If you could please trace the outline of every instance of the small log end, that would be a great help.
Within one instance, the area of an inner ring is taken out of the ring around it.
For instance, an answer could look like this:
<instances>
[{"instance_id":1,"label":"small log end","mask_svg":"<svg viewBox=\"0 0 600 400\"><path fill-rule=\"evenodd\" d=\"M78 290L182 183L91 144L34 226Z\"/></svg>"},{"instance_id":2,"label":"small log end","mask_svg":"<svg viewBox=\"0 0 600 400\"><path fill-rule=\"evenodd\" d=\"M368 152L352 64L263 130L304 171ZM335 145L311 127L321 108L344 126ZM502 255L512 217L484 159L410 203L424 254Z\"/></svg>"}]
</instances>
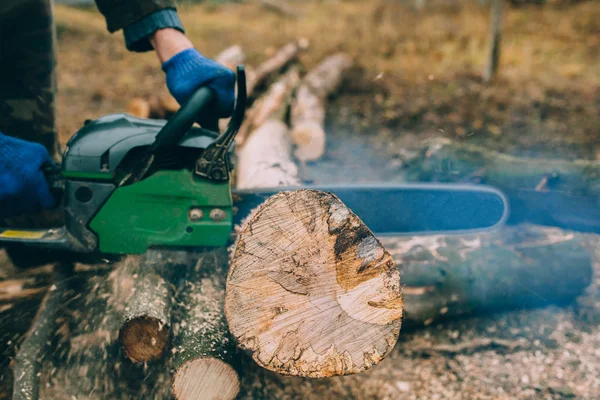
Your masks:
<instances>
[{"instance_id":1,"label":"small log end","mask_svg":"<svg viewBox=\"0 0 600 400\"><path fill-rule=\"evenodd\" d=\"M166 352L170 339L170 328L158 319L147 316L142 316L127 321L122 327L119 332L119 339L125 356L133 362L142 364L162 358Z\"/></svg>"},{"instance_id":2,"label":"small log end","mask_svg":"<svg viewBox=\"0 0 600 400\"><path fill-rule=\"evenodd\" d=\"M203 358L196 358L187 362L178 369L173 379L172 387L174 396L177 400L198 399L209 399L230 400L236 397L240 389L240 379L238 374L234 368L225 362L215 358L209 357Z\"/></svg>"}]
</instances>

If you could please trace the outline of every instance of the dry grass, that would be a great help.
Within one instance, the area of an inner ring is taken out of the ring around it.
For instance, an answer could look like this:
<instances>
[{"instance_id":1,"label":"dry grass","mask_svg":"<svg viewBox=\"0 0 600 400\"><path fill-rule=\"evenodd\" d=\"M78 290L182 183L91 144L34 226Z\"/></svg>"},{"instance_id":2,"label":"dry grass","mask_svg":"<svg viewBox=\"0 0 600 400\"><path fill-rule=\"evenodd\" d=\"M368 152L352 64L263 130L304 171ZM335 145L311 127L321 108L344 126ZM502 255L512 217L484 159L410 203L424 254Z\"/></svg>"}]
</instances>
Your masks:
<instances>
[{"instance_id":1,"label":"dry grass","mask_svg":"<svg viewBox=\"0 0 600 400\"><path fill-rule=\"evenodd\" d=\"M277 47L299 37L309 38L312 48L302 56L307 69L334 51L345 50L364 68L362 91L368 96L370 82L379 76L376 86L385 88L391 106L411 102L409 109L387 110L392 114L401 114L398 121L418 119L427 109L450 107L464 97L465 88L481 73L486 52L488 12L480 6L426 8L421 14L397 1L380 0L376 1L309 1L296 4L302 15L298 20L281 17L253 4L230 4L219 6L186 5L179 9L189 36L199 50L211 57L227 46L239 43L249 55L248 64L257 64ZM597 101L600 82L600 3L588 2L567 8L552 7L508 9L506 20L502 61L497 87L503 93L501 101L510 103L512 111L521 103L544 102L548 92L566 93L566 104L573 95L585 107ZM79 10L57 7L57 22L59 29L59 127L64 141L88 118L125 109L127 101L133 97L149 97L150 93L164 89L164 78L154 54L131 54L124 49L121 34L109 36L104 30L104 20L95 10ZM470 102L495 102L496 89L476 85L474 97L469 94ZM473 111L465 112L457 121L467 118L478 126L487 119ZM502 115L498 117L486 132L498 136L502 133ZM457 128L457 136L463 135L471 126ZM537 119L532 123L535 129L546 130ZM579 136L589 136L591 127ZM582 115L584 119L591 113L588 109ZM561 133L570 128L560 126Z\"/></svg>"}]
</instances>

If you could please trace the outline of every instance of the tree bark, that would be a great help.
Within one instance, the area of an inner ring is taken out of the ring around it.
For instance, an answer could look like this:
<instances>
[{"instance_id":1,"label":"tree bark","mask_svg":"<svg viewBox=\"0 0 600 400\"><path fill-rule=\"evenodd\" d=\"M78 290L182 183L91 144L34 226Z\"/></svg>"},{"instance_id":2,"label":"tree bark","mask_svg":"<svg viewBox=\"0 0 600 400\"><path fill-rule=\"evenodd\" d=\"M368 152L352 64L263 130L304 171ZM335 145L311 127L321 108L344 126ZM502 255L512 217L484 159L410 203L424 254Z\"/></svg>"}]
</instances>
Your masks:
<instances>
[{"instance_id":1,"label":"tree bark","mask_svg":"<svg viewBox=\"0 0 600 400\"><path fill-rule=\"evenodd\" d=\"M352 59L346 54L338 53L327 58L307 74L299 87L295 100L292 105L291 120L292 130L291 135L296 148L294 154L296 158L302 161L309 161L319 159L325 152L325 132L324 128L327 97L341 85L344 73L353 65Z\"/></svg>"},{"instance_id":2,"label":"tree bark","mask_svg":"<svg viewBox=\"0 0 600 400\"><path fill-rule=\"evenodd\" d=\"M40 387L41 392L40 397L46 399L67 399L84 397L88 399L152 398L168 398L169 386L159 384L168 381L167 366L161 363L144 366L132 363L122 356L118 339L118 333L125 314L125 307L134 295L133 289L137 278L135 274L137 257L127 257L114 265L110 272L96 275L75 284L77 295L65 304L70 315L67 325L63 328L66 332L64 341L58 345L54 352L54 359L43 366L42 379L46 384Z\"/></svg>"},{"instance_id":3,"label":"tree bark","mask_svg":"<svg viewBox=\"0 0 600 400\"><path fill-rule=\"evenodd\" d=\"M68 285L68 278L72 271L73 265L60 265L55 266L55 274L53 282L43 299L25 339L21 345L14 360L13 375L13 400L37 400L39 396L39 373L46 356L48 346L58 326L58 319L61 313L61 307L67 297Z\"/></svg>"},{"instance_id":4,"label":"tree bark","mask_svg":"<svg viewBox=\"0 0 600 400\"><path fill-rule=\"evenodd\" d=\"M385 238L381 241L389 251L399 267L402 278L405 307L404 328L428 325L436 321L484 312L546 306L554 304L567 304L579 296L592 281L593 271L590 255L580 244L576 236L558 229L529 225L520 225L497 232L464 236L438 236L403 238Z\"/></svg>"},{"instance_id":5,"label":"tree bark","mask_svg":"<svg viewBox=\"0 0 600 400\"><path fill-rule=\"evenodd\" d=\"M313 190L299 190L291 192L282 192L268 199L243 226L236 242L228 276L225 311L230 329L242 349L246 350L260 366L282 374L309 377L328 377L363 372L379 362L391 351L398 338L402 314L402 296L400 290L400 276L392 258L366 226L335 195Z\"/></svg>"},{"instance_id":6,"label":"tree bark","mask_svg":"<svg viewBox=\"0 0 600 400\"><path fill-rule=\"evenodd\" d=\"M453 142L446 139L438 139L427 142L424 146L405 152L405 162L403 173L407 181L466 182L479 182L489 184L501 190L507 195L510 205L509 224L515 224L525 222L587 232L600 232L600 162L579 160L575 161L516 157L499 153L475 146Z\"/></svg>"},{"instance_id":7,"label":"tree bark","mask_svg":"<svg viewBox=\"0 0 600 400\"><path fill-rule=\"evenodd\" d=\"M492 0L490 12L489 45L489 52L483 76L484 76L484 81L488 83L493 79L497 72L500 60L501 50L502 29L504 13L504 4L505 0Z\"/></svg>"},{"instance_id":8,"label":"tree bark","mask_svg":"<svg viewBox=\"0 0 600 400\"><path fill-rule=\"evenodd\" d=\"M163 357L170 344L171 310L173 303L173 288L171 282L172 277L180 270L185 270L187 260L184 252L148 250L142 257L134 257L131 273L136 277L133 286L133 294L126 303L124 311L124 321L119 331L119 339L124 355L134 362L143 364Z\"/></svg>"},{"instance_id":9,"label":"tree bark","mask_svg":"<svg viewBox=\"0 0 600 400\"><path fill-rule=\"evenodd\" d=\"M177 322L174 327L175 345L173 349L172 364L175 372L172 379L172 389L176 399L233 399L239 391L240 383L235 356L236 349L228 330L223 310L224 306L227 259L227 252L225 248L200 253L196 266L191 268L187 278L183 282L178 298Z\"/></svg>"}]
</instances>

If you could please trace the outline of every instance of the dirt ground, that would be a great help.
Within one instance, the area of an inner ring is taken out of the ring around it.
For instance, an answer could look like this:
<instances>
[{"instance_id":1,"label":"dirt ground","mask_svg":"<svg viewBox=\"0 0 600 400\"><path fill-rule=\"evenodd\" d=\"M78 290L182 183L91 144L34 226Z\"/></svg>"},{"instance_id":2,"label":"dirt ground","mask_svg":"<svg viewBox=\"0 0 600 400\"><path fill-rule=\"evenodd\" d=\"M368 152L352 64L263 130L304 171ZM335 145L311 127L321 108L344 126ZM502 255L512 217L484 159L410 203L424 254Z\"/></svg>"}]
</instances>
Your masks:
<instances>
[{"instance_id":1,"label":"dirt ground","mask_svg":"<svg viewBox=\"0 0 600 400\"><path fill-rule=\"evenodd\" d=\"M307 69L332 51L345 50L358 62L328 112L328 144L326 156L318 163L302 166L302 173L308 182L394 182L399 167L396 155L405 144L439 135L474 143L517 155L600 160L600 2L590 1L572 6L524 7L507 11L503 58L499 76L492 85L484 85L480 77L486 50L487 9L473 4L464 7L439 5L420 11L385 0L368 2L348 1L319 2L309 1L297 6L302 16L292 21L253 5L186 6L181 13L188 33L198 48L211 57L229 45L240 44L248 52L248 64L256 65L279 46L300 36L311 40L311 48L301 59ZM240 398L317 399L549 399L567 398L600 399L600 236L581 235L594 260L595 282L573 306L474 316L410 332L402 331L396 351L373 370L360 376L315 380L280 377L248 364ZM131 97L147 97L164 90L164 78L154 54L131 55L124 48L120 34L109 36L97 11L57 7L59 94L59 129L62 144L89 118L124 110ZM471 343L467 348L454 353L432 350L439 344ZM496 346L498 340L508 341L513 346Z\"/></svg>"}]
</instances>

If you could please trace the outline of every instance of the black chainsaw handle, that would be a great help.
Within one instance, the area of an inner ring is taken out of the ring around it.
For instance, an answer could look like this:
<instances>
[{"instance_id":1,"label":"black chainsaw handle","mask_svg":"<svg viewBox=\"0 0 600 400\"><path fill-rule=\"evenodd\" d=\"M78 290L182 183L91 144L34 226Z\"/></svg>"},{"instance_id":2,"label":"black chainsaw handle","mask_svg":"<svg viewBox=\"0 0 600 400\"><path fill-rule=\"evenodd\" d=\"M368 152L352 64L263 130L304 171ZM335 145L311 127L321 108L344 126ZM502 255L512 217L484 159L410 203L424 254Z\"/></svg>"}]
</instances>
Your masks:
<instances>
[{"instance_id":1,"label":"black chainsaw handle","mask_svg":"<svg viewBox=\"0 0 600 400\"><path fill-rule=\"evenodd\" d=\"M201 87L194 92L183 106L170 118L162 129L158 133L149 150L151 154L157 154L160 148L167 146L174 146L183 138L197 120L204 121L204 128L213 130L217 120L203 114L207 111L214 101L216 97L214 91L207 87Z\"/></svg>"}]
</instances>

